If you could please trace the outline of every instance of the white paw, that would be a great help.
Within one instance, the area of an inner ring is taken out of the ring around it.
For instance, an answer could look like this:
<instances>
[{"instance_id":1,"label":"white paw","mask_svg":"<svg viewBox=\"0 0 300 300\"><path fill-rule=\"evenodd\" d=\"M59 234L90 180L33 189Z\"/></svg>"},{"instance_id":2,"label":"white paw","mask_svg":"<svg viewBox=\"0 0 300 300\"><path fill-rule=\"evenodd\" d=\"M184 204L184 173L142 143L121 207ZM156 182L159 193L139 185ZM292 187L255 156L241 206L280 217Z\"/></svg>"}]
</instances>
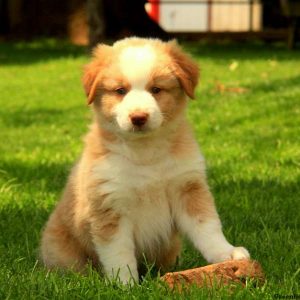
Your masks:
<instances>
[{"instance_id":1,"label":"white paw","mask_svg":"<svg viewBox=\"0 0 300 300\"><path fill-rule=\"evenodd\" d=\"M246 259L250 258L250 254L249 254L248 250L243 247L230 247L230 248L214 257L213 261L211 262L216 263L228 260L235 260Z\"/></svg>"},{"instance_id":2,"label":"white paw","mask_svg":"<svg viewBox=\"0 0 300 300\"><path fill-rule=\"evenodd\" d=\"M231 259L234 260L246 259L250 258L250 255L247 249L243 247L234 247L232 252L231 253Z\"/></svg>"},{"instance_id":3,"label":"white paw","mask_svg":"<svg viewBox=\"0 0 300 300\"><path fill-rule=\"evenodd\" d=\"M132 286L137 283L138 283L138 273L137 271L133 271L133 272L127 267L119 269L118 268L118 272L113 272L115 273L114 276L110 276L111 278L116 280L120 283L124 285L127 285Z\"/></svg>"},{"instance_id":4,"label":"white paw","mask_svg":"<svg viewBox=\"0 0 300 300\"><path fill-rule=\"evenodd\" d=\"M217 263L228 260L237 260L250 258L250 255L248 251L243 247L237 247L229 246L231 247L227 247L227 249L219 252L214 254L207 258L208 262L213 263Z\"/></svg>"}]
</instances>

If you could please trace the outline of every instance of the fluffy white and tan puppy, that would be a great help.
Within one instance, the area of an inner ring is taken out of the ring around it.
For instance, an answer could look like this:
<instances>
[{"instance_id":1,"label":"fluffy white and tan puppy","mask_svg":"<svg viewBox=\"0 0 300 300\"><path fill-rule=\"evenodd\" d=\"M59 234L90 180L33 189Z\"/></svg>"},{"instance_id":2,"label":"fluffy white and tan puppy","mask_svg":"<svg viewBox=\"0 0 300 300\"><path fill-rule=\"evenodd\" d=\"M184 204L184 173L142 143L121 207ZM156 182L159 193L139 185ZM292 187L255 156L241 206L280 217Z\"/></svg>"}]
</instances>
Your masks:
<instances>
[{"instance_id":1,"label":"fluffy white and tan puppy","mask_svg":"<svg viewBox=\"0 0 300 300\"><path fill-rule=\"evenodd\" d=\"M179 233L187 236L208 262L219 262L223 260L249 258L246 248L232 246L223 235L220 221L205 176L205 163L185 116L185 111L189 98L194 98L194 91L198 81L198 65L183 52L175 42L164 43L154 39L129 38L116 42L113 46L99 45L95 50L92 62L86 66L83 82L89 104L93 105L95 120L86 138L83 154L71 173L63 196L51 216L44 230L41 245L41 254L44 264L48 267L72 268L76 270L82 270L88 261L101 268L110 278L118 275L122 282L137 281L139 262L144 258L160 267L165 268L174 263L180 251Z\"/></svg>"}]
</instances>

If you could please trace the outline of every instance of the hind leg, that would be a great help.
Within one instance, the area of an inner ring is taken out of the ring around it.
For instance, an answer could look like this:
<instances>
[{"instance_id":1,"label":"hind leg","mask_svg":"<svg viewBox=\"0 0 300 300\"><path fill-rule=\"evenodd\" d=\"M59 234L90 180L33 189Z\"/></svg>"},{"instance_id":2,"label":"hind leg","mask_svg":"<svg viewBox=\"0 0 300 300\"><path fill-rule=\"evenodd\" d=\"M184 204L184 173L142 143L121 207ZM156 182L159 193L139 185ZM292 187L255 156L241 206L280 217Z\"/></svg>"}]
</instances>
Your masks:
<instances>
[{"instance_id":1,"label":"hind leg","mask_svg":"<svg viewBox=\"0 0 300 300\"><path fill-rule=\"evenodd\" d=\"M160 252L156 259L156 266L164 271L166 271L175 264L178 259L180 255L181 247L181 241L178 233L174 231L171 237L170 244Z\"/></svg>"},{"instance_id":2,"label":"hind leg","mask_svg":"<svg viewBox=\"0 0 300 300\"><path fill-rule=\"evenodd\" d=\"M48 268L52 268L71 269L75 271L83 271L85 267L87 262L87 258L82 248L79 244L69 232L67 228L61 224L54 214L50 219L43 233L41 245L41 258L44 264Z\"/></svg>"}]
</instances>

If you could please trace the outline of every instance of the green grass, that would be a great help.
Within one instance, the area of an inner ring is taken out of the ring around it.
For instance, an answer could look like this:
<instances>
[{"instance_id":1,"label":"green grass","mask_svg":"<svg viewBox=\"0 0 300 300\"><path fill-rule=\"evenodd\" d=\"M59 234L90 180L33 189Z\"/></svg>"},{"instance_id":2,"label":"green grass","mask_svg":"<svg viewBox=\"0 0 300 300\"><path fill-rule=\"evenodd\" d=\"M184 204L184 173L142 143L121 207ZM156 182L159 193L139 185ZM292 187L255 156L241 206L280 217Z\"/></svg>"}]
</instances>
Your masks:
<instances>
[{"instance_id":1,"label":"green grass","mask_svg":"<svg viewBox=\"0 0 300 300\"><path fill-rule=\"evenodd\" d=\"M300 52L288 52L282 45L244 44L185 44L200 64L202 71L202 80L197 91L197 100L190 103L189 117L208 164L208 178L223 222L225 234L232 243L246 246L254 258L261 262L266 274L266 284L256 288L250 281L246 289L198 289L194 287L181 295L170 291L158 281L156 273L152 271L141 284L130 288L124 288L113 283L107 284L93 270L86 276L71 273L61 274L46 271L36 263L40 232L62 191L68 172L82 150L82 137L87 130L91 114L86 104L80 80L82 66L89 60L84 49L56 41L36 41L38 42L0 44L0 299L169 299L219 299L235 297L241 299L271 299L276 295L300 295L299 282L300 238L299 234L300 168ZM189 243L185 243L178 270L204 265L205 262ZM216 81L226 87L224 92L216 90ZM243 93L230 92L228 88L244 88Z\"/></svg>"}]
</instances>

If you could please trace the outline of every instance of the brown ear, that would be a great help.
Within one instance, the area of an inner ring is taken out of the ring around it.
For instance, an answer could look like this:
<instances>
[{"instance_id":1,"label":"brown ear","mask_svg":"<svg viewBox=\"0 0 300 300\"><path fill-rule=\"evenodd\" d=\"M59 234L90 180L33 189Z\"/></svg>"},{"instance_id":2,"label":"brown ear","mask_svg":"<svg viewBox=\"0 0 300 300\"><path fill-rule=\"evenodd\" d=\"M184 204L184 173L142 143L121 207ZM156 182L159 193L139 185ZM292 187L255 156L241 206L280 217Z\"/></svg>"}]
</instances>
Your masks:
<instances>
[{"instance_id":1,"label":"brown ear","mask_svg":"<svg viewBox=\"0 0 300 300\"><path fill-rule=\"evenodd\" d=\"M186 94L192 99L196 96L194 95L196 86L197 86L199 78L199 68L197 64L191 57L184 53L175 40L168 43L169 53L173 60L174 66L174 71L176 76L179 80Z\"/></svg>"},{"instance_id":2,"label":"brown ear","mask_svg":"<svg viewBox=\"0 0 300 300\"><path fill-rule=\"evenodd\" d=\"M98 45L93 52L93 58L92 62L85 66L84 71L84 73L82 79L84 89L88 99L87 98L87 103L90 104L94 101L94 98L96 93L98 81L101 74L101 71L106 63L111 54L111 47L106 45Z\"/></svg>"}]
</instances>

